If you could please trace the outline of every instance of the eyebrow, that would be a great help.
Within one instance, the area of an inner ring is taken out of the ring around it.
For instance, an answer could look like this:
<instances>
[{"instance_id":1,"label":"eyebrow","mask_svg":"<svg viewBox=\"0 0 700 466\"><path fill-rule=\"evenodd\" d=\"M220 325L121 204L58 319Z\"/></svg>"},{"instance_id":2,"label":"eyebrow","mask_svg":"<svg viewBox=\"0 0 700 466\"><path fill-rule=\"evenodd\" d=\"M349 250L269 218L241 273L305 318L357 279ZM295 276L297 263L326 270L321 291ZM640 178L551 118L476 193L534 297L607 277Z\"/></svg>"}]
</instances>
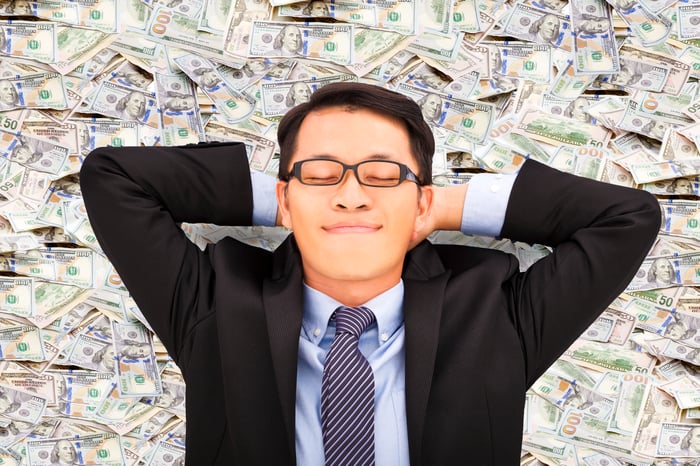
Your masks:
<instances>
[{"instance_id":1,"label":"eyebrow","mask_svg":"<svg viewBox=\"0 0 700 466\"><path fill-rule=\"evenodd\" d=\"M381 153L375 153L377 154L372 154L368 156L365 160L393 160L393 157L387 154ZM338 160L339 158L337 156L325 153L318 154L309 154L309 158L321 159Z\"/></svg>"}]
</instances>

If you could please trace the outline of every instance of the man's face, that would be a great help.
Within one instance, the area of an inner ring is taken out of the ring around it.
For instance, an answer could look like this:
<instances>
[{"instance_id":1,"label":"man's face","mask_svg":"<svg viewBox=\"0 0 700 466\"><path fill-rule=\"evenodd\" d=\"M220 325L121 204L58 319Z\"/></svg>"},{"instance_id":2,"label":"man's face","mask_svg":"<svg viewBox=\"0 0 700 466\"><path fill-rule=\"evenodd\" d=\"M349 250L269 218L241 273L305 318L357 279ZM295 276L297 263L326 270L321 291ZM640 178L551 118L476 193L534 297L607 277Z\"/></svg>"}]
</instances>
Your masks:
<instances>
[{"instance_id":1,"label":"man's face","mask_svg":"<svg viewBox=\"0 0 700 466\"><path fill-rule=\"evenodd\" d=\"M660 259L653 263L653 268L655 271L656 281L667 284L672 282L673 278L673 268L671 264L668 260L664 259Z\"/></svg>"},{"instance_id":2,"label":"man's face","mask_svg":"<svg viewBox=\"0 0 700 466\"><path fill-rule=\"evenodd\" d=\"M307 85L303 83L298 83L293 85L292 89L294 101L297 105L302 103L310 101L311 92Z\"/></svg>"},{"instance_id":3,"label":"man's face","mask_svg":"<svg viewBox=\"0 0 700 466\"><path fill-rule=\"evenodd\" d=\"M608 29L608 25L601 20L588 20L583 22L580 26L581 30L587 33L602 33Z\"/></svg>"},{"instance_id":4,"label":"man's face","mask_svg":"<svg viewBox=\"0 0 700 466\"><path fill-rule=\"evenodd\" d=\"M31 158L33 154L33 150L30 146L25 144L17 147L13 154L12 158L14 162L24 163L28 162Z\"/></svg>"},{"instance_id":5,"label":"man's face","mask_svg":"<svg viewBox=\"0 0 700 466\"><path fill-rule=\"evenodd\" d=\"M180 111L190 109L194 107L194 97L190 96L183 96L181 97L172 97L167 101L169 109Z\"/></svg>"},{"instance_id":6,"label":"man's face","mask_svg":"<svg viewBox=\"0 0 700 466\"><path fill-rule=\"evenodd\" d=\"M344 179L335 186L306 186L295 178L277 184L277 196L283 225L292 229L301 252L306 284L317 289L335 289L339 286L371 283L387 289L396 284L400 277L404 257L410 242L424 225L432 199L431 187L424 187L420 196L416 184L407 181L393 188L379 188L360 185L353 173L346 173ZM311 158L325 157L348 164L374 159L384 159L403 163L420 176L417 165L411 153L408 135L402 124L391 119L363 109L349 112L342 108L335 107L313 111L305 118L298 132L296 149L290 163Z\"/></svg>"},{"instance_id":7,"label":"man's face","mask_svg":"<svg viewBox=\"0 0 700 466\"><path fill-rule=\"evenodd\" d=\"M201 76L201 81L205 88L211 88L217 85L220 81L220 80L217 74L214 70L206 70Z\"/></svg>"},{"instance_id":8,"label":"man's face","mask_svg":"<svg viewBox=\"0 0 700 466\"><path fill-rule=\"evenodd\" d=\"M290 52L296 52L299 48L301 41L301 34L299 29L295 26L287 26L283 31L282 44L282 48Z\"/></svg>"},{"instance_id":9,"label":"man's face","mask_svg":"<svg viewBox=\"0 0 700 466\"><path fill-rule=\"evenodd\" d=\"M438 116L442 106L441 98L437 95L433 94L429 94L426 99L421 109L423 114L426 119L434 119Z\"/></svg>"},{"instance_id":10,"label":"man's face","mask_svg":"<svg viewBox=\"0 0 700 466\"><path fill-rule=\"evenodd\" d=\"M679 179L677 183L676 184L674 191L679 194L692 194L693 192L693 187L690 181L686 179Z\"/></svg>"},{"instance_id":11,"label":"man's face","mask_svg":"<svg viewBox=\"0 0 700 466\"><path fill-rule=\"evenodd\" d=\"M126 80L132 84L140 88L146 88L150 82L148 78L137 72L132 72L126 75Z\"/></svg>"},{"instance_id":12,"label":"man's face","mask_svg":"<svg viewBox=\"0 0 700 466\"><path fill-rule=\"evenodd\" d=\"M4 80L0 82L0 101L7 105L14 105L18 98L18 95L16 89L10 81Z\"/></svg>"},{"instance_id":13,"label":"man's face","mask_svg":"<svg viewBox=\"0 0 700 466\"><path fill-rule=\"evenodd\" d=\"M58 456L61 461L66 462L73 462L75 459L75 451L72 445L69 441L65 440L60 440L56 445Z\"/></svg>"},{"instance_id":14,"label":"man's face","mask_svg":"<svg viewBox=\"0 0 700 466\"><path fill-rule=\"evenodd\" d=\"M136 118L140 118L144 115L145 111L146 98L141 93L134 92L129 95L125 108L126 113L132 117Z\"/></svg>"},{"instance_id":15,"label":"man's face","mask_svg":"<svg viewBox=\"0 0 700 466\"><path fill-rule=\"evenodd\" d=\"M585 111L589 105L587 100L583 98L579 98L574 101L572 111L572 118L582 121L588 121L589 115Z\"/></svg>"},{"instance_id":16,"label":"man's face","mask_svg":"<svg viewBox=\"0 0 700 466\"><path fill-rule=\"evenodd\" d=\"M328 14L328 9L323 1L312 1L311 3L310 14L312 16L327 16Z\"/></svg>"},{"instance_id":17,"label":"man's face","mask_svg":"<svg viewBox=\"0 0 700 466\"><path fill-rule=\"evenodd\" d=\"M552 15L545 15L544 20L540 26L539 35L543 38L547 40L552 40L556 34L556 30L559 26L559 22L557 17Z\"/></svg>"},{"instance_id":18,"label":"man's face","mask_svg":"<svg viewBox=\"0 0 700 466\"><path fill-rule=\"evenodd\" d=\"M700 452L700 428L693 428L691 433L690 442L690 448L696 452Z\"/></svg>"}]
</instances>

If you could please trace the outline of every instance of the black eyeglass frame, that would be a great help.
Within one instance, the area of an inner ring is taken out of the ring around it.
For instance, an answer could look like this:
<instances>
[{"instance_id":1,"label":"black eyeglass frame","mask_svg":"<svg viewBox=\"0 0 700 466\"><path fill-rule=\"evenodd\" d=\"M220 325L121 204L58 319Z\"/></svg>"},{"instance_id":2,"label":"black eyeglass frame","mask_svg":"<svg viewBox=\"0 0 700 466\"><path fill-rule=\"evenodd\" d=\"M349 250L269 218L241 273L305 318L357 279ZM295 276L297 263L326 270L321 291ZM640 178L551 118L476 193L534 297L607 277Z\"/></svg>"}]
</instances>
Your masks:
<instances>
[{"instance_id":1,"label":"black eyeglass frame","mask_svg":"<svg viewBox=\"0 0 700 466\"><path fill-rule=\"evenodd\" d=\"M415 182L419 187L421 183L418 177L409 167L402 163L390 160L373 159L361 161L356 164L346 164L337 160L324 158L312 158L295 162L289 174L282 180L287 181L294 176L299 182L307 186L333 186L339 184L343 181L348 170L351 170L354 174L356 179L360 185L371 187L386 188L390 188L397 187L405 181ZM388 185L379 185L369 184L362 181L358 173L358 167L364 164L376 162L397 165L400 170L398 180L396 184ZM301 170L303 163L313 161L333 162L342 166L343 170L338 180L332 183L305 183L301 176Z\"/></svg>"}]
</instances>

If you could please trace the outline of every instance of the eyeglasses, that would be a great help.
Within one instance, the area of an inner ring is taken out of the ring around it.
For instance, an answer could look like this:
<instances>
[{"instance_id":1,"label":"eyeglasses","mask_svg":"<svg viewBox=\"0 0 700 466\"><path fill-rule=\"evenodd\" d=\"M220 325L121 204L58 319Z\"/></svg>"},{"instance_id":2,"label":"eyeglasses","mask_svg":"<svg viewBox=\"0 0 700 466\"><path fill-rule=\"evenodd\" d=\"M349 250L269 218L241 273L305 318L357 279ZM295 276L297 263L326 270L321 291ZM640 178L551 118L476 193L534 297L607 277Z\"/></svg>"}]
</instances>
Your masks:
<instances>
[{"instance_id":1,"label":"eyeglasses","mask_svg":"<svg viewBox=\"0 0 700 466\"><path fill-rule=\"evenodd\" d=\"M298 179L302 184L316 186L329 186L339 184L344 178L347 171L351 170L360 184L372 187L396 187L406 180L420 184L418 177L405 165L399 162L384 160L366 160L353 165L348 165L336 160L324 159L308 159L294 163L290 175Z\"/></svg>"}]
</instances>

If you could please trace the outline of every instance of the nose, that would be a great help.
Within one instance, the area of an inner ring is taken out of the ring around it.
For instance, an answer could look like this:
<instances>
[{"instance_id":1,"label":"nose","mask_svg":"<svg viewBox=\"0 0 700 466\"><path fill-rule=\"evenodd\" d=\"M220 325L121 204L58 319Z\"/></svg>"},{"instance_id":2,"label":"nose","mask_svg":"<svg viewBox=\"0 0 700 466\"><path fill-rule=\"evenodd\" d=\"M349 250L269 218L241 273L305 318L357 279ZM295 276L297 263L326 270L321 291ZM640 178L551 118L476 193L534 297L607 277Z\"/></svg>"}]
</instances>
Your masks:
<instances>
[{"instance_id":1,"label":"nose","mask_svg":"<svg viewBox=\"0 0 700 466\"><path fill-rule=\"evenodd\" d=\"M347 170L343 178L337 186L333 199L334 208L341 210L351 210L366 209L371 206L371 199L367 194L365 186L361 185L355 174L352 170Z\"/></svg>"}]
</instances>

